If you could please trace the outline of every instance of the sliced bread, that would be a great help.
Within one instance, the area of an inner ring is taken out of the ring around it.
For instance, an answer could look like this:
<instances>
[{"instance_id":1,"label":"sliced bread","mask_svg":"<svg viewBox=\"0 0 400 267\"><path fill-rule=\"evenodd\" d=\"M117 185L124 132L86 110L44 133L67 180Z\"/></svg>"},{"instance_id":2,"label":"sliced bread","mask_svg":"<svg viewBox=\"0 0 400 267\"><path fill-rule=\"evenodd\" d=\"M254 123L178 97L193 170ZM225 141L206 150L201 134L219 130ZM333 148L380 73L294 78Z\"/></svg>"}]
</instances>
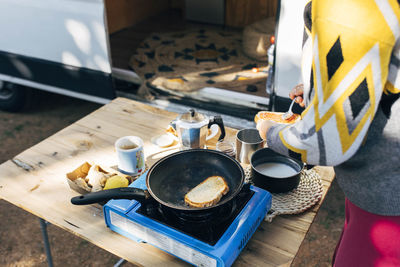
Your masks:
<instances>
[{"instance_id":1,"label":"sliced bread","mask_svg":"<svg viewBox=\"0 0 400 267\"><path fill-rule=\"evenodd\" d=\"M224 194L225 195L229 190L228 185L223 177L219 176L210 176L205 180L201 183L189 191L185 196L184 200L189 206L202 208L203 207L209 207L214 205L218 203Z\"/></svg>"},{"instance_id":2,"label":"sliced bread","mask_svg":"<svg viewBox=\"0 0 400 267\"><path fill-rule=\"evenodd\" d=\"M294 114L290 117L286 119L285 119L281 116L285 113L283 112L279 112L263 111L259 111L256 115L254 119L255 123L258 123L259 120L269 120L277 123L284 124L291 124L301 120L301 115L297 114Z\"/></svg>"}]
</instances>

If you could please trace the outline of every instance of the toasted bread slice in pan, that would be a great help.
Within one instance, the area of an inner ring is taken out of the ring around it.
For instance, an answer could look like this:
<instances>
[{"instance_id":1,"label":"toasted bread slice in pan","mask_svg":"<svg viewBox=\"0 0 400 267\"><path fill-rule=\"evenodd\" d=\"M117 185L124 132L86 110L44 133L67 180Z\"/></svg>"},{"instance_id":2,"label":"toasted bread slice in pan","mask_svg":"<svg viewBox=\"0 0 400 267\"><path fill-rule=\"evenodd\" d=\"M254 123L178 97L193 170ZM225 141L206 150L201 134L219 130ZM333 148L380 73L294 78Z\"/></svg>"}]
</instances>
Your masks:
<instances>
[{"instance_id":1,"label":"toasted bread slice in pan","mask_svg":"<svg viewBox=\"0 0 400 267\"><path fill-rule=\"evenodd\" d=\"M229 190L228 185L223 177L219 176L210 176L205 180L201 183L189 191L185 196L185 201L189 206L202 208L205 207L209 207L214 205L218 203L224 194L225 195Z\"/></svg>"}]
</instances>

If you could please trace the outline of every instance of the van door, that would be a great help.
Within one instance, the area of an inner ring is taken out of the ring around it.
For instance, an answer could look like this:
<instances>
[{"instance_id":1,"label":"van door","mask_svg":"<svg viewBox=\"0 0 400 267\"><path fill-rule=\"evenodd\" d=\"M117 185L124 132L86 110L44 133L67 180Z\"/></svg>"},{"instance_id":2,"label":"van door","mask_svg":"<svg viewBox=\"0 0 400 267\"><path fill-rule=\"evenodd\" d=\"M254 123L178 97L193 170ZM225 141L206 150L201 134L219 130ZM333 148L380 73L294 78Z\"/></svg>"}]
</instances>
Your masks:
<instances>
[{"instance_id":1,"label":"van door","mask_svg":"<svg viewBox=\"0 0 400 267\"><path fill-rule=\"evenodd\" d=\"M115 93L112 84L110 54L104 4L103 0L0 0L0 80L6 81L102 103L106 103L115 97Z\"/></svg>"},{"instance_id":2,"label":"van door","mask_svg":"<svg viewBox=\"0 0 400 267\"><path fill-rule=\"evenodd\" d=\"M301 74L301 66L302 48L304 29L304 22L303 13L308 0L279 0L278 19L278 25L276 31L276 38L275 65L274 87L275 91L274 103L273 103L275 111L286 111L290 105L291 101L289 98L289 94L293 87L303 82ZM296 112L302 112L298 105L294 106Z\"/></svg>"}]
</instances>

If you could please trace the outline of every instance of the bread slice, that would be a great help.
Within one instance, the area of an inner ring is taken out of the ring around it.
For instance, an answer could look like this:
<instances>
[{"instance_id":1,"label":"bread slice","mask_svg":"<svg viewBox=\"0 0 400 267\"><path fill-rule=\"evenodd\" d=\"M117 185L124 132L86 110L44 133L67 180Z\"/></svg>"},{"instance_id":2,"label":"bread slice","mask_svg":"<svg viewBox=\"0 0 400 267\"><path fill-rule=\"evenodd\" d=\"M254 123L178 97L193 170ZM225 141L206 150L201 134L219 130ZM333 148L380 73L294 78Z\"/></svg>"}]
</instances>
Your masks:
<instances>
[{"instance_id":1,"label":"bread slice","mask_svg":"<svg viewBox=\"0 0 400 267\"><path fill-rule=\"evenodd\" d=\"M214 205L218 203L224 194L225 195L229 190L228 185L223 177L219 176L210 176L205 180L201 183L189 191L185 196L184 200L189 206L202 208L205 207L209 207Z\"/></svg>"},{"instance_id":2,"label":"bread slice","mask_svg":"<svg viewBox=\"0 0 400 267\"><path fill-rule=\"evenodd\" d=\"M291 124L296 122L300 120L301 119L301 115L297 114L294 114L290 117L286 119L283 119L282 114L283 116L284 112L277 112L265 111L261 111L257 113L254 118L255 123L258 123L259 120L268 120L273 121L277 123L284 124Z\"/></svg>"}]
</instances>

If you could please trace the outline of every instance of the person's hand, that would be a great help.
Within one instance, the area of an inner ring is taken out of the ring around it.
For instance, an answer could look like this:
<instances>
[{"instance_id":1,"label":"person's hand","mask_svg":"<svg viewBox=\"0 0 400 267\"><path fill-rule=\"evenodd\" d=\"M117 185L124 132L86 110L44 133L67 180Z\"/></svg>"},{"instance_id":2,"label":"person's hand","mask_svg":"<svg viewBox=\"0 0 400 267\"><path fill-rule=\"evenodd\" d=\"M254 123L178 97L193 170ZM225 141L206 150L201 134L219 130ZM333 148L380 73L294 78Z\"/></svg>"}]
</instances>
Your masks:
<instances>
[{"instance_id":1,"label":"person's hand","mask_svg":"<svg viewBox=\"0 0 400 267\"><path fill-rule=\"evenodd\" d=\"M272 126L278 124L274 122L269 120L259 120L256 127L259 132L260 137L264 139L266 139L266 136L268 131Z\"/></svg>"},{"instance_id":2,"label":"person's hand","mask_svg":"<svg viewBox=\"0 0 400 267\"><path fill-rule=\"evenodd\" d=\"M292 99L296 98L295 101L297 103L302 107L306 106L305 105L303 96L304 90L304 85L302 84L298 84L293 88L289 94L290 99Z\"/></svg>"}]
</instances>

